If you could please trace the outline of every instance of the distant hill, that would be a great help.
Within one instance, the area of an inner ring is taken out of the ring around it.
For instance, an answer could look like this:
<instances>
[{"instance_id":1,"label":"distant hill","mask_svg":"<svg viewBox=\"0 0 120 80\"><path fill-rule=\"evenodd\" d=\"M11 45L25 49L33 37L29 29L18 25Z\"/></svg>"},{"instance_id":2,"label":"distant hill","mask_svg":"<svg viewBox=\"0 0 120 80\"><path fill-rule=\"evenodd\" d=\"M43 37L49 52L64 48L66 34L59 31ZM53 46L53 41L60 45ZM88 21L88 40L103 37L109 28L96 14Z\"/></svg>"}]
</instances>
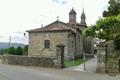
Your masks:
<instances>
[{"instance_id":1,"label":"distant hill","mask_svg":"<svg viewBox=\"0 0 120 80\"><path fill-rule=\"evenodd\" d=\"M9 47L9 43L5 42L0 42L0 49L4 49ZM19 46L24 47L26 45L19 43L11 43L10 45L11 47L15 47L15 48Z\"/></svg>"}]
</instances>

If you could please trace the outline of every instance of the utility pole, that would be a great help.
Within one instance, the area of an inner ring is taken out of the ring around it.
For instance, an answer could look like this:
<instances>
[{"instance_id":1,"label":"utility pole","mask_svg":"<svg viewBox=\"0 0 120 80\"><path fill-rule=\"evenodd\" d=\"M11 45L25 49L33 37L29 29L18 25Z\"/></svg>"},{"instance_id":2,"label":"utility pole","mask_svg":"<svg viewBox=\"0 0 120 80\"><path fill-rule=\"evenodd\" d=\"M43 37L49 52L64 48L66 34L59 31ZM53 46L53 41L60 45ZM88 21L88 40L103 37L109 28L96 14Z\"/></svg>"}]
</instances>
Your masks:
<instances>
[{"instance_id":1,"label":"utility pole","mask_svg":"<svg viewBox=\"0 0 120 80\"><path fill-rule=\"evenodd\" d=\"M9 39L8 48L10 48L11 44L11 36L10 34Z\"/></svg>"},{"instance_id":2,"label":"utility pole","mask_svg":"<svg viewBox=\"0 0 120 80\"><path fill-rule=\"evenodd\" d=\"M23 54L25 55L25 46L26 46L24 42ZM23 33L25 39L26 41L26 33Z\"/></svg>"}]
</instances>

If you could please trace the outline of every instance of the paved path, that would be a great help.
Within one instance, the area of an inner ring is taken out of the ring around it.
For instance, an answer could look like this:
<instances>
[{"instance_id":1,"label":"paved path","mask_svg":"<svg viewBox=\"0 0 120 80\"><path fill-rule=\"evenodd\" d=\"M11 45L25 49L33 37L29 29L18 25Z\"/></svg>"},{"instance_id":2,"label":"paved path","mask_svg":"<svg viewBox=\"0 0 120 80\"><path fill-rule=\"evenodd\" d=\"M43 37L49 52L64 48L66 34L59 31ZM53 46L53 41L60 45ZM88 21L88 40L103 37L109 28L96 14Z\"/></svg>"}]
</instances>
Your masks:
<instances>
[{"instance_id":1,"label":"paved path","mask_svg":"<svg viewBox=\"0 0 120 80\"><path fill-rule=\"evenodd\" d=\"M96 57L94 58L93 58L85 62L85 67L86 71L84 69L84 64L82 64L78 66L67 68L64 70L68 70L79 71L90 72L96 73L94 72L96 72L97 64L97 57Z\"/></svg>"}]
</instances>

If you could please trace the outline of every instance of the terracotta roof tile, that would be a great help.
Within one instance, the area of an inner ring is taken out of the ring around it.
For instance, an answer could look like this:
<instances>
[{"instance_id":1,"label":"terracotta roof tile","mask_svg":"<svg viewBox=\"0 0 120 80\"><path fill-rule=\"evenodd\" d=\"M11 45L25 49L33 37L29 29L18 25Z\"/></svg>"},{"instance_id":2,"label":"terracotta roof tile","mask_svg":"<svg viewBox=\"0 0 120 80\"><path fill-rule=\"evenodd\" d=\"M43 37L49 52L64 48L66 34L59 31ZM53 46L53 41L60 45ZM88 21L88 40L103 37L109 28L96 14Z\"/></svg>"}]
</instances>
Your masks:
<instances>
[{"instance_id":1,"label":"terracotta roof tile","mask_svg":"<svg viewBox=\"0 0 120 80\"><path fill-rule=\"evenodd\" d=\"M63 30L71 30L69 26L67 24L60 21L56 21L44 27L31 30L27 31L30 32L35 32L48 31L55 31L60 30L58 31Z\"/></svg>"}]
</instances>

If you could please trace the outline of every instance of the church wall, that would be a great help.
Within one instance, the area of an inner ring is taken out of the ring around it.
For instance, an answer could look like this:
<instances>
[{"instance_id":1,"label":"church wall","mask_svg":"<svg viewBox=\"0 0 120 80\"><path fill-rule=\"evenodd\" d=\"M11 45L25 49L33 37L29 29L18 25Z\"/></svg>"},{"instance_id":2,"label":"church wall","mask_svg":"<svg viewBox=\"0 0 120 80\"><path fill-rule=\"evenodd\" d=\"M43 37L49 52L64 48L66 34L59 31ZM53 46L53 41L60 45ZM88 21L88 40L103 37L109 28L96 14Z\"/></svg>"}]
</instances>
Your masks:
<instances>
[{"instance_id":1,"label":"church wall","mask_svg":"<svg viewBox=\"0 0 120 80\"><path fill-rule=\"evenodd\" d=\"M56 57L56 45L61 44L63 44L65 47L65 54L69 52L66 52L69 50L67 48L68 42L67 38L68 32L45 32L43 33L30 33L29 36L29 51L28 49L29 56L39 56L37 55L44 57ZM44 47L44 40L50 40L50 48L46 49Z\"/></svg>"},{"instance_id":2,"label":"church wall","mask_svg":"<svg viewBox=\"0 0 120 80\"><path fill-rule=\"evenodd\" d=\"M94 39L91 37L88 37L84 38L84 42L83 40L84 44L84 52L90 54L94 53L93 52L93 45L92 47L93 43L92 40Z\"/></svg>"},{"instance_id":3,"label":"church wall","mask_svg":"<svg viewBox=\"0 0 120 80\"><path fill-rule=\"evenodd\" d=\"M82 35L78 33L77 32L76 39L76 50L75 57L78 58L82 55L82 50L83 46L82 39Z\"/></svg>"},{"instance_id":4,"label":"church wall","mask_svg":"<svg viewBox=\"0 0 120 80\"><path fill-rule=\"evenodd\" d=\"M71 32L69 32L68 39L68 54L65 56L69 58L67 59L74 59L75 57L75 34L74 34Z\"/></svg>"},{"instance_id":5,"label":"church wall","mask_svg":"<svg viewBox=\"0 0 120 80\"><path fill-rule=\"evenodd\" d=\"M83 43L82 42L82 35L78 33L79 34L75 34L74 32L74 35L71 31L68 36L68 54L66 56L70 57L67 59L72 59L79 58L82 54Z\"/></svg>"}]
</instances>

